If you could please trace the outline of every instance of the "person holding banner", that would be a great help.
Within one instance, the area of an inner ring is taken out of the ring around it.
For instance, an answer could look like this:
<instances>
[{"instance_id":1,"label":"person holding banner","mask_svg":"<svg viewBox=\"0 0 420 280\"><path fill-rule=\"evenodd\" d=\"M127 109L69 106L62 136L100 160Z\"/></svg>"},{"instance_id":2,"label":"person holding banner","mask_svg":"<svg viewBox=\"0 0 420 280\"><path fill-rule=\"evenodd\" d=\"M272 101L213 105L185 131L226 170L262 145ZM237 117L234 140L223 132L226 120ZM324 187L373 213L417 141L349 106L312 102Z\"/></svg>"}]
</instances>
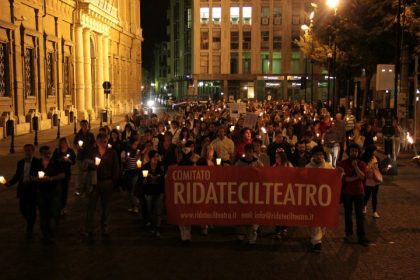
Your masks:
<instances>
[{"instance_id":1,"label":"person holding banner","mask_svg":"<svg viewBox=\"0 0 420 280\"><path fill-rule=\"evenodd\" d=\"M348 243L352 243L353 231L353 223L352 218L353 204L355 210L357 229L358 243L363 246L368 246L371 244L365 235L363 207L364 209L364 186L366 175L366 164L358 158L360 153L360 146L352 142L349 146L347 151L349 158L339 163L339 166L344 170L343 185L343 201L345 216L345 235L344 241Z\"/></svg>"},{"instance_id":2,"label":"person holding banner","mask_svg":"<svg viewBox=\"0 0 420 280\"><path fill-rule=\"evenodd\" d=\"M244 148L245 156L240 158L236 163L235 165L238 166L247 166L262 167L263 163L257 159L254 155L254 146L251 144L247 144ZM246 237L249 245L255 245L256 243L257 238L258 234L257 232L259 227L259 225L255 224L254 225L246 226L242 226L238 227L237 231L238 233L238 240L242 241Z\"/></svg>"},{"instance_id":3,"label":"person holding banner","mask_svg":"<svg viewBox=\"0 0 420 280\"><path fill-rule=\"evenodd\" d=\"M226 131L224 127L223 126L219 127L217 134L219 136L214 140L211 143L217 155L217 157L221 158L222 162L226 164L231 164L233 161L234 153L235 149L234 146L234 142L229 138L225 136Z\"/></svg>"},{"instance_id":4,"label":"person holding banner","mask_svg":"<svg viewBox=\"0 0 420 280\"><path fill-rule=\"evenodd\" d=\"M322 146L316 146L312 149L312 153L311 160L306 166L308 168L316 168L333 169L331 163L325 161L325 152ZM321 252L322 243L322 239L325 234L327 228L323 227L313 227L311 230L311 251L317 253Z\"/></svg>"}]
</instances>

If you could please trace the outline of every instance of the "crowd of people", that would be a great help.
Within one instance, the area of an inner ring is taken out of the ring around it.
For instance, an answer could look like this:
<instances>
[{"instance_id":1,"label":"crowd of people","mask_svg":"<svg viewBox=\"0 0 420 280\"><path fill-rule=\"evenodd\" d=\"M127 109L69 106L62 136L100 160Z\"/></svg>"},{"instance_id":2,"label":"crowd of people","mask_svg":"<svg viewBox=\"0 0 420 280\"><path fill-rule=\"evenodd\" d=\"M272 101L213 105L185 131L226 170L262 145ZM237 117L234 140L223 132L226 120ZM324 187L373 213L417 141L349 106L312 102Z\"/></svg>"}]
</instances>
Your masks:
<instances>
[{"instance_id":1,"label":"crowd of people","mask_svg":"<svg viewBox=\"0 0 420 280\"><path fill-rule=\"evenodd\" d=\"M204 104L187 105L174 112L158 115L146 111L135 111L127 116L126 123L121 127L101 127L96 137L90 130L87 120L80 121L80 128L70 145L66 138L61 138L57 148L52 152L49 146L40 147L40 159L34 156L35 149L30 143L24 146L25 158L18 162L16 173L6 184L9 188L17 183L20 210L27 223L26 235L28 239L32 238L38 207L43 240L50 241L55 237L57 221L66 213L70 181L74 181L76 188L74 195L87 198L84 233L89 240L95 239L95 221L94 216L99 200L101 207L101 234L106 237L109 233L110 202L116 189L125 191L127 211L139 215L144 223L156 237L161 237L161 226L164 215L165 175L170 165L191 166L236 165L305 168L338 168L343 177L341 200L344 208L345 232L344 241L369 246L364 227L364 220L368 212L375 218L380 218L378 210L378 192L382 177L375 152L377 139L378 125L376 120L358 121L349 108L332 116L322 104L309 104L302 102L283 102L279 101L247 102L246 111L240 113L232 109L231 104L210 101ZM237 227L238 239L245 240L250 244L256 244L259 229L258 225ZM311 251L320 252L325 228L315 227L311 231ZM187 244L191 239L191 226L179 226L182 241ZM280 239L289 234L286 226L278 225L273 233L273 238ZM356 216L356 241L353 230L353 208ZM207 236L209 228L201 225L201 233ZM372 202L371 212L367 210L370 198ZM72 180L72 169L76 171L76 179Z\"/></svg>"}]
</instances>

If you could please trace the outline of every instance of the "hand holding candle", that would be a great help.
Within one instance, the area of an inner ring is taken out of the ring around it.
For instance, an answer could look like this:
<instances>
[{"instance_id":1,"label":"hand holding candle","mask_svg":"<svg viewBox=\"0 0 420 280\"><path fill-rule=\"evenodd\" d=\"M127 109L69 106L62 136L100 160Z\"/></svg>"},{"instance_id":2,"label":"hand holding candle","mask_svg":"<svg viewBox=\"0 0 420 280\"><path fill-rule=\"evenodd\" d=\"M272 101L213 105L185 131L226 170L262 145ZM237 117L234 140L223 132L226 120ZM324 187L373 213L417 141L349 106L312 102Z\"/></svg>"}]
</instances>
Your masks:
<instances>
[{"instance_id":1,"label":"hand holding candle","mask_svg":"<svg viewBox=\"0 0 420 280\"><path fill-rule=\"evenodd\" d=\"M78 144L80 148L83 147L83 143L84 143L81 139L80 141L79 139Z\"/></svg>"},{"instance_id":2,"label":"hand holding candle","mask_svg":"<svg viewBox=\"0 0 420 280\"><path fill-rule=\"evenodd\" d=\"M43 179L45 176L45 172L41 171L38 171L38 177L39 179Z\"/></svg>"},{"instance_id":3,"label":"hand holding candle","mask_svg":"<svg viewBox=\"0 0 420 280\"><path fill-rule=\"evenodd\" d=\"M216 165L220 166L221 164L221 160L222 162L221 158L216 158Z\"/></svg>"},{"instance_id":4,"label":"hand holding candle","mask_svg":"<svg viewBox=\"0 0 420 280\"><path fill-rule=\"evenodd\" d=\"M136 164L137 166L137 168L141 168L142 166L142 161L141 160L137 160Z\"/></svg>"},{"instance_id":5,"label":"hand holding candle","mask_svg":"<svg viewBox=\"0 0 420 280\"><path fill-rule=\"evenodd\" d=\"M101 162L101 158L97 157L95 157L95 165L98 166L99 166L100 162Z\"/></svg>"},{"instance_id":6,"label":"hand holding candle","mask_svg":"<svg viewBox=\"0 0 420 280\"><path fill-rule=\"evenodd\" d=\"M148 177L149 170L148 172L148 170L144 170L143 169L142 174L144 178Z\"/></svg>"},{"instance_id":7,"label":"hand holding candle","mask_svg":"<svg viewBox=\"0 0 420 280\"><path fill-rule=\"evenodd\" d=\"M0 184L1 184L5 185L7 182L4 176L0 176Z\"/></svg>"}]
</instances>

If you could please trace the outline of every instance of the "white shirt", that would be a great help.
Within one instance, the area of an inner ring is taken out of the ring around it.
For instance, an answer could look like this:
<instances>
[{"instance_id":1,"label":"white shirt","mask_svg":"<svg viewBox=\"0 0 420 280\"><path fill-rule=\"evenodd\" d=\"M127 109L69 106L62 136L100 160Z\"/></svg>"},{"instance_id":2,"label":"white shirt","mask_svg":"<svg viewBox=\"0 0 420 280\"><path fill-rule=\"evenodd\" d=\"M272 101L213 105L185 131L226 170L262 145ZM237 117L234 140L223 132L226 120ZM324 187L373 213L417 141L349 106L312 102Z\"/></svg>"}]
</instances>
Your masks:
<instances>
[{"instance_id":1,"label":"white shirt","mask_svg":"<svg viewBox=\"0 0 420 280\"><path fill-rule=\"evenodd\" d=\"M234 144L232 140L227 137L224 137L221 141L220 138L217 138L211 142L212 147L213 146L216 153L218 157L222 159L222 161L232 160L232 157L234 153Z\"/></svg>"},{"instance_id":2,"label":"white shirt","mask_svg":"<svg viewBox=\"0 0 420 280\"><path fill-rule=\"evenodd\" d=\"M24 167L24 171L23 182L25 182L25 183L30 181L30 171L31 167L32 159L30 161L26 161L25 159Z\"/></svg>"}]
</instances>

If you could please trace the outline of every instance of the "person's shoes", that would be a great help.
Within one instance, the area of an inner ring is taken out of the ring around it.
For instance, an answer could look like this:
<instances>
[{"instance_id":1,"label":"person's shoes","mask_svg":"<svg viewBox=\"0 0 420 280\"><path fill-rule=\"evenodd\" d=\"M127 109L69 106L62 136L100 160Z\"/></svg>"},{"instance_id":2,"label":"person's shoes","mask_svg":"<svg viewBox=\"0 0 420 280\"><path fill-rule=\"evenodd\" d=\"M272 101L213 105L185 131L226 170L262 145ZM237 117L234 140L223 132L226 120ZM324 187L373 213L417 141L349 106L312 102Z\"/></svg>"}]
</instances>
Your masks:
<instances>
[{"instance_id":1,"label":"person's shoes","mask_svg":"<svg viewBox=\"0 0 420 280\"><path fill-rule=\"evenodd\" d=\"M377 219L380 218L380 214L379 216L378 212L374 212L373 215L373 217Z\"/></svg>"},{"instance_id":2,"label":"person's shoes","mask_svg":"<svg viewBox=\"0 0 420 280\"><path fill-rule=\"evenodd\" d=\"M362 213L363 211L363 214L365 214L367 213L367 206L364 206L363 209Z\"/></svg>"},{"instance_id":3,"label":"person's shoes","mask_svg":"<svg viewBox=\"0 0 420 280\"><path fill-rule=\"evenodd\" d=\"M315 253L319 253L321 252L322 244L320 243L318 243L314 245L311 245L311 252Z\"/></svg>"},{"instance_id":4,"label":"person's shoes","mask_svg":"<svg viewBox=\"0 0 420 280\"><path fill-rule=\"evenodd\" d=\"M370 246L372 244L368 239L364 238L363 239L359 239L358 243L363 246L366 247Z\"/></svg>"}]
</instances>

